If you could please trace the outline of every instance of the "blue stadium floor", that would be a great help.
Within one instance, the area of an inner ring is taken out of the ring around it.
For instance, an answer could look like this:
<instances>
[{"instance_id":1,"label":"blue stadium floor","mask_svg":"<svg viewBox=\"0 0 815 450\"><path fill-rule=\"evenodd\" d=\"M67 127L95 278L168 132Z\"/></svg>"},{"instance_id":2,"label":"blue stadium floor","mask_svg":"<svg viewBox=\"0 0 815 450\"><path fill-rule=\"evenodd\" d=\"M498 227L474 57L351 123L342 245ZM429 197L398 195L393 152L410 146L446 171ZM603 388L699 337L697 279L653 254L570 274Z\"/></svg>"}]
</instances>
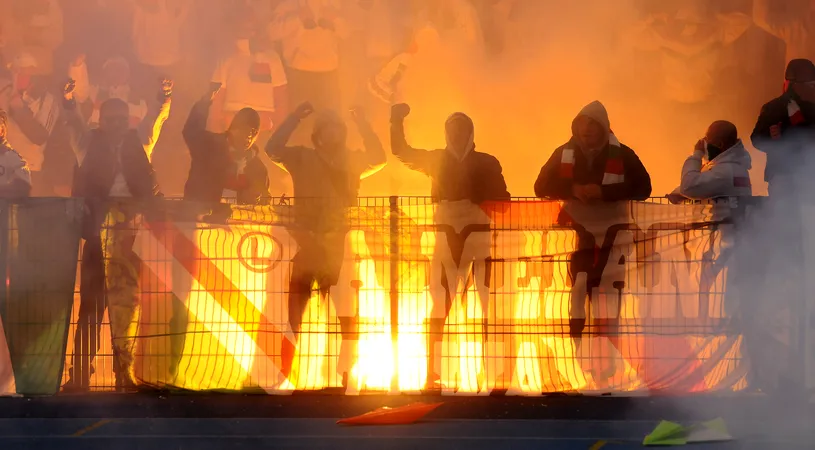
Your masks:
<instances>
[{"instance_id":1,"label":"blue stadium floor","mask_svg":"<svg viewBox=\"0 0 815 450\"><path fill-rule=\"evenodd\" d=\"M642 438L662 419L690 422L723 417L736 441L715 444L694 444L694 448L737 449L810 449L815 447L815 412L808 406L794 406L758 398L639 398L633 399L568 397L530 398L456 398L368 397L346 398L323 396L264 397L215 395L201 396L111 395L89 395L34 399L0 399L0 449L186 449L263 448L286 449L462 449L475 450L497 448L520 449L615 449L641 448ZM344 427L335 424L337 418L358 414L383 405L395 406L418 400L447 402L421 423L404 426L380 427Z\"/></svg>"}]
</instances>

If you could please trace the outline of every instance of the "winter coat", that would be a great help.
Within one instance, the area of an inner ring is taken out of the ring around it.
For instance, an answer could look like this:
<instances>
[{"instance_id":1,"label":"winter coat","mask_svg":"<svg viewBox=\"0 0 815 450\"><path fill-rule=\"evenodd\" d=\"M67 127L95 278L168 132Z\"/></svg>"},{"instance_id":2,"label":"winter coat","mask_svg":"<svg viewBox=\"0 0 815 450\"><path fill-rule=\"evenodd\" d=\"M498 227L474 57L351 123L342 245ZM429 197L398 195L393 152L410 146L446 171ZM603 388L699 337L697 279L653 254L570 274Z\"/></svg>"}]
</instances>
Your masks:
<instances>
[{"instance_id":1,"label":"winter coat","mask_svg":"<svg viewBox=\"0 0 815 450\"><path fill-rule=\"evenodd\" d=\"M577 141L574 137L566 144L556 149L550 158L541 170L534 187L536 196L556 200L569 200L574 198L572 194L574 185L596 184L601 186L603 201L610 202L632 200L645 200L650 196L652 188L649 174L633 150L619 142L610 130L607 112L601 103L593 102L585 107L576 117L587 116L599 123L606 129L609 135L609 142L593 159L591 163ZM576 134L573 121L573 136Z\"/></svg>"},{"instance_id":2,"label":"winter coat","mask_svg":"<svg viewBox=\"0 0 815 450\"><path fill-rule=\"evenodd\" d=\"M808 147L815 145L815 104L802 101L790 90L783 95L769 102L763 106L751 136L753 146L767 155L767 160L764 177L765 181L772 183L773 178L780 175L790 175L795 169L804 166ZM780 126L781 136L773 139L770 129L774 126ZM801 120L793 119L796 110L801 112L797 115Z\"/></svg>"},{"instance_id":3,"label":"winter coat","mask_svg":"<svg viewBox=\"0 0 815 450\"><path fill-rule=\"evenodd\" d=\"M156 176L150 160L164 123L169 116L171 100L168 99L145 118L140 127L129 131L123 142L118 154L118 159L103 131L96 129L92 130L87 127L87 122L79 112L75 101L63 102L63 112L61 120L65 121L70 145L75 154L78 165L74 178L72 197L85 197L89 207L89 213L83 226L85 239L97 236L107 213L105 203L111 196L111 190L123 177L128 193L137 200L147 200L161 195Z\"/></svg>"},{"instance_id":4,"label":"winter coat","mask_svg":"<svg viewBox=\"0 0 815 450\"><path fill-rule=\"evenodd\" d=\"M673 192L690 199L701 200L712 199L722 197L748 197L752 195L752 189L749 174L751 166L751 157L740 141L703 165L703 152L699 151L694 152L685 162L682 169L682 176L680 186Z\"/></svg>"},{"instance_id":5,"label":"winter coat","mask_svg":"<svg viewBox=\"0 0 815 450\"><path fill-rule=\"evenodd\" d=\"M183 136L191 155L191 163L189 175L184 190L184 196L186 200L208 203L220 203L226 192L234 191L237 204L259 204L271 198L269 191L269 179L267 169L257 155L257 148L251 149L250 155L245 162L245 167L241 167L231 156L230 147L225 133L213 133L206 130L207 116L211 105L211 101L199 101L193 108L183 129Z\"/></svg>"},{"instance_id":6,"label":"winter coat","mask_svg":"<svg viewBox=\"0 0 815 450\"><path fill-rule=\"evenodd\" d=\"M510 197L500 163L493 155L475 151L474 136L471 135L469 148L464 157L459 159L449 149L424 150L411 147L406 141L403 120L392 118L391 125L391 144L393 154L411 169L419 171L431 178L431 197L434 202L469 200L477 205L488 200L508 200ZM460 116L470 120L466 115L457 112Z\"/></svg>"}]
</instances>

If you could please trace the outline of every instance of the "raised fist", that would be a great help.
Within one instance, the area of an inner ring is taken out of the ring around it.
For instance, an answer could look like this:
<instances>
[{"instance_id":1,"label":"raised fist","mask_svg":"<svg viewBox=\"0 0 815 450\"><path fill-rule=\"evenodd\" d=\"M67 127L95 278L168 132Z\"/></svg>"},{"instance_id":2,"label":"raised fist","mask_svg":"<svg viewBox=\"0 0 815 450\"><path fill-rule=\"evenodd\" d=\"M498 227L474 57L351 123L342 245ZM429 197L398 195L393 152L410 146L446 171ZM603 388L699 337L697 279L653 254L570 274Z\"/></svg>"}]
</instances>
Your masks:
<instances>
[{"instance_id":1,"label":"raised fist","mask_svg":"<svg viewBox=\"0 0 815 450\"><path fill-rule=\"evenodd\" d=\"M174 83L171 79L163 78L161 80L161 89L159 92L158 97L159 101L165 101L172 97L172 93L174 85Z\"/></svg>"},{"instance_id":2,"label":"raised fist","mask_svg":"<svg viewBox=\"0 0 815 450\"><path fill-rule=\"evenodd\" d=\"M393 119L403 119L410 114L411 110L408 104L403 103L399 103L392 106L391 115Z\"/></svg>"},{"instance_id":3,"label":"raised fist","mask_svg":"<svg viewBox=\"0 0 815 450\"><path fill-rule=\"evenodd\" d=\"M66 83L64 87L64 99L70 101L74 99L74 93L76 89L76 81L72 79L69 79Z\"/></svg>"},{"instance_id":4,"label":"raised fist","mask_svg":"<svg viewBox=\"0 0 815 450\"><path fill-rule=\"evenodd\" d=\"M294 115L300 119L304 119L311 115L314 111L314 107L308 102L304 102L297 107L293 113Z\"/></svg>"},{"instance_id":5,"label":"raised fist","mask_svg":"<svg viewBox=\"0 0 815 450\"><path fill-rule=\"evenodd\" d=\"M222 83L212 81L214 82L210 82L210 86L208 91L202 98L202 100L211 102L219 92L222 86Z\"/></svg>"}]
</instances>

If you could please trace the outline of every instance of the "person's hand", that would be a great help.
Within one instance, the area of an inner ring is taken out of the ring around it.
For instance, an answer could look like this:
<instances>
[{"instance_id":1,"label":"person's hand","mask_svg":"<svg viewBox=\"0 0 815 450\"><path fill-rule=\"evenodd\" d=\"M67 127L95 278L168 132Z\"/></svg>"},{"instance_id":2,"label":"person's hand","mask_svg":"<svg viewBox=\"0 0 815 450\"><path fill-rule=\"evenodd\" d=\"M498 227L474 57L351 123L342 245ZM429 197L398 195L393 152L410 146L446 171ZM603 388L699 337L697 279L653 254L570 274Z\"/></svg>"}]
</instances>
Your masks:
<instances>
[{"instance_id":1,"label":"person's hand","mask_svg":"<svg viewBox=\"0 0 815 450\"><path fill-rule=\"evenodd\" d=\"M781 123L776 124L778 125L774 125L770 126L770 130L769 128L771 138L775 140L775 139L779 139L781 136Z\"/></svg>"},{"instance_id":2,"label":"person's hand","mask_svg":"<svg viewBox=\"0 0 815 450\"><path fill-rule=\"evenodd\" d=\"M671 193L666 196L669 202L673 204L679 204L683 203L686 199L687 198L681 195L682 194L675 193Z\"/></svg>"},{"instance_id":3,"label":"person's hand","mask_svg":"<svg viewBox=\"0 0 815 450\"><path fill-rule=\"evenodd\" d=\"M293 115L302 120L308 117L314 112L314 108L310 102L304 102L297 107L293 113Z\"/></svg>"},{"instance_id":4,"label":"person's hand","mask_svg":"<svg viewBox=\"0 0 815 450\"><path fill-rule=\"evenodd\" d=\"M222 83L214 81L210 83L209 91L202 97L201 101L209 101L209 102L213 101L217 94L219 93L222 86Z\"/></svg>"},{"instance_id":5,"label":"person's hand","mask_svg":"<svg viewBox=\"0 0 815 450\"><path fill-rule=\"evenodd\" d=\"M391 110L391 114L392 118L397 120L401 120L410 115L411 109L409 105L404 103L400 103L392 106Z\"/></svg>"},{"instance_id":6,"label":"person's hand","mask_svg":"<svg viewBox=\"0 0 815 450\"><path fill-rule=\"evenodd\" d=\"M74 99L74 95L76 88L76 81L70 78L66 83L64 87L63 95L65 100L70 101Z\"/></svg>"},{"instance_id":7,"label":"person's hand","mask_svg":"<svg viewBox=\"0 0 815 450\"><path fill-rule=\"evenodd\" d=\"M583 194L589 201L598 200L602 200L602 189L600 185L594 184L590 184L583 187Z\"/></svg>"},{"instance_id":8,"label":"person's hand","mask_svg":"<svg viewBox=\"0 0 815 450\"><path fill-rule=\"evenodd\" d=\"M173 90L174 84L173 80L166 78L161 78L161 88L158 95L159 101L165 101L171 98Z\"/></svg>"},{"instance_id":9,"label":"person's hand","mask_svg":"<svg viewBox=\"0 0 815 450\"><path fill-rule=\"evenodd\" d=\"M694 148L694 154L698 156L704 157L706 153L707 149L707 143L705 139L699 139L695 145Z\"/></svg>"},{"instance_id":10,"label":"person's hand","mask_svg":"<svg viewBox=\"0 0 815 450\"><path fill-rule=\"evenodd\" d=\"M71 61L72 67L77 67L81 66L86 63L86 56L84 53L80 53Z\"/></svg>"}]
</instances>

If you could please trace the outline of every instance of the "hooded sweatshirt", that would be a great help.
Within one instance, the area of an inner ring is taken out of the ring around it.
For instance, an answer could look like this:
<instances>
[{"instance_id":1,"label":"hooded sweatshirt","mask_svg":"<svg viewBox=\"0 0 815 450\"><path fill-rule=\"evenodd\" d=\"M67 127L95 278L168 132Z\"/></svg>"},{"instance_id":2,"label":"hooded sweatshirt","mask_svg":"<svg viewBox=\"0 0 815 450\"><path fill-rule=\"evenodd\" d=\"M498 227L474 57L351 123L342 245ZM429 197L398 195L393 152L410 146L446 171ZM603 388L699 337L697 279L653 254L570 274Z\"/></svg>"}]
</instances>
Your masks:
<instances>
[{"instance_id":1,"label":"hooded sweatshirt","mask_svg":"<svg viewBox=\"0 0 815 450\"><path fill-rule=\"evenodd\" d=\"M406 141L403 118L393 116L391 120L391 142L393 154L411 169L421 172L431 178L431 196L434 202L441 202L467 200L477 204L490 200L508 200L510 197L500 163L494 156L476 151L474 140L474 127L471 119L463 113L455 113L448 118L448 123L455 119L464 119L469 123L470 137L464 152L456 153L450 149L448 136L448 146L443 149L427 150L412 148Z\"/></svg>"},{"instance_id":2,"label":"hooded sweatshirt","mask_svg":"<svg viewBox=\"0 0 815 450\"><path fill-rule=\"evenodd\" d=\"M573 122L572 127L573 136L568 143L556 149L542 169L535 183L535 193L537 197L561 200L569 200L574 198L572 194L574 185L588 185L592 184L601 186L602 200L608 202L632 200L645 200L650 196L652 187L649 174L633 150L619 142L615 135L611 132L609 119L605 107L598 101L594 101L582 109ZM583 116L589 117L603 127L607 134L608 140L604 147L594 152L583 149L575 137L576 131L575 127L577 119Z\"/></svg>"},{"instance_id":3,"label":"hooded sweatshirt","mask_svg":"<svg viewBox=\"0 0 815 450\"><path fill-rule=\"evenodd\" d=\"M751 159L740 139L738 142L708 162L703 164L704 151L695 151L685 162L682 169L682 176L680 185L674 192L690 199L703 200L721 197L735 197L752 196L752 191L749 174L751 166Z\"/></svg>"}]
</instances>

